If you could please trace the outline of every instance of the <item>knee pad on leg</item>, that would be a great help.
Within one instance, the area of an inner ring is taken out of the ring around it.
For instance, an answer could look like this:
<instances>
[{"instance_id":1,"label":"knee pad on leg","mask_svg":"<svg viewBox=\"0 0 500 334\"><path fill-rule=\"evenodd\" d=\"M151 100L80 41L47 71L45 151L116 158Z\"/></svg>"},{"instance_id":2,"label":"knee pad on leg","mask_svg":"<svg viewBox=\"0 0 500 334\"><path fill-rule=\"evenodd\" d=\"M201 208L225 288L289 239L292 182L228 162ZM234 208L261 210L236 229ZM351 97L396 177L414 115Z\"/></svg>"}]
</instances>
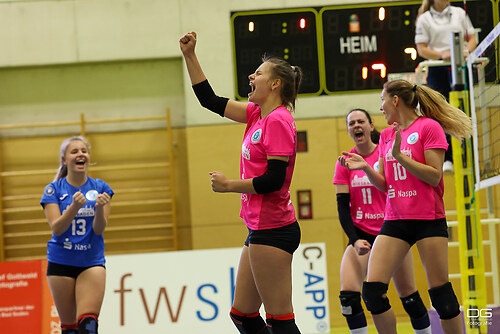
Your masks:
<instances>
[{"instance_id":1,"label":"knee pad on leg","mask_svg":"<svg viewBox=\"0 0 500 334\"><path fill-rule=\"evenodd\" d=\"M231 319L241 334L269 334L266 324L258 312L251 314L245 314L240 312L233 308L232 307L230 314Z\"/></svg>"},{"instance_id":2,"label":"knee pad on leg","mask_svg":"<svg viewBox=\"0 0 500 334\"><path fill-rule=\"evenodd\" d=\"M366 319L361 302L361 293L353 291L341 291L339 296L341 304L341 310L343 315L346 319L348 326L350 330L367 327Z\"/></svg>"},{"instance_id":3,"label":"knee pad on leg","mask_svg":"<svg viewBox=\"0 0 500 334\"><path fill-rule=\"evenodd\" d=\"M430 327L430 321L427 310L420 296L418 290L416 292L406 297L401 298L402 304L405 310L409 316L414 329L424 329Z\"/></svg>"},{"instance_id":4,"label":"knee pad on leg","mask_svg":"<svg viewBox=\"0 0 500 334\"><path fill-rule=\"evenodd\" d=\"M410 318L417 319L427 314L427 310L420 296L418 291L416 291L416 292L406 297L401 298L402 304L405 310L410 317Z\"/></svg>"},{"instance_id":5,"label":"knee pad on leg","mask_svg":"<svg viewBox=\"0 0 500 334\"><path fill-rule=\"evenodd\" d=\"M79 333L82 334L97 334L98 332L98 316L95 314L84 314L79 317L78 321L78 325Z\"/></svg>"},{"instance_id":6,"label":"knee pad on leg","mask_svg":"<svg viewBox=\"0 0 500 334\"><path fill-rule=\"evenodd\" d=\"M441 319L446 320L454 318L460 314L460 307L457 298L449 281L441 286L429 289L429 293L431 301L433 306L436 310Z\"/></svg>"},{"instance_id":7,"label":"knee pad on leg","mask_svg":"<svg viewBox=\"0 0 500 334\"><path fill-rule=\"evenodd\" d=\"M341 305L341 311L344 316L353 316L363 312L363 309L361 303L361 293L353 291L340 291L339 297Z\"/></svg>"},{"instance_id":8,"label":"knee pad on leg","mask_svg":"<svg viewBox=\"0 0 500 334\"><path fill-rule=\"evenodd\" d=\"M298 328L296 325L293 312L292 314L280 315L276 316L268 314L266 314L266 320L268 328L270 334L301 334Z\"/></svg>"},{"instance_id":9,"label":"knee pad on leg","mask_svg":"<svg viewBox=\"0 0 500 334\"><path fill-rule=\"evenodd\" d=\"M388 311L391 307L387 296L383 297L387 292L388 288L388 284L380 282L368 282L364 281L363 286L362 296L368 310L374 315L380 314Z\"/></svg>"},{"instance_id":10,"label":"knee pad on leg","mask_svg":"<svg viewBox=\"0 0 500 334\"><path fill-rule=\"evenodd\" d=\"M61 324L61 334L79 334L78 325L79 324L67 325Z\"/></svg>"}]
</instances>

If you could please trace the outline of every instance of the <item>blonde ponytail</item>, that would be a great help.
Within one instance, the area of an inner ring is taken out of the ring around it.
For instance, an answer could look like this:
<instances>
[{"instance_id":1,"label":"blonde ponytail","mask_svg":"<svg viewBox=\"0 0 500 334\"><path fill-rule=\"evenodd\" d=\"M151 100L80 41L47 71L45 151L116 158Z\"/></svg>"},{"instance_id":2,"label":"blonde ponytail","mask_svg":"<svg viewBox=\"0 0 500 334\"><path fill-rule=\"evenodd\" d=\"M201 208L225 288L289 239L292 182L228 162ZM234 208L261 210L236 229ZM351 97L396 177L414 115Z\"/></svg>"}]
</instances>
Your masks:
<instances>
[{"instance_id":1,"label":"blonde ponytail","mask_svg":"<svg viewBox=\"0 0 500 334\"><path fill-rule=\"evenodd\" d=\"M436 91L426 86L421 85L417 86L405 80L395 80L384 83L384 90L391 96L397 95L406 105L416 110L418 104L424 116L435 120L442 126L444 131L459 140L472 136L472 121L464 112L448 103L443 95Z\"/></svg>"},{"instance_id":2,"label":"blonde ponytail","mask_svg":"<svg viewBox=\"0 0 500 334\"><path fill-rule=\"evenodd\" d=\"M418 86L416 91L420 104L420 109L425 116L433 119L440 123L445 132L460 140L471 137L473 131L471 118L466 115L463 111L449 104L446 100L443 95L432 89L426 86Z\"/></svg>"}]
</instances>

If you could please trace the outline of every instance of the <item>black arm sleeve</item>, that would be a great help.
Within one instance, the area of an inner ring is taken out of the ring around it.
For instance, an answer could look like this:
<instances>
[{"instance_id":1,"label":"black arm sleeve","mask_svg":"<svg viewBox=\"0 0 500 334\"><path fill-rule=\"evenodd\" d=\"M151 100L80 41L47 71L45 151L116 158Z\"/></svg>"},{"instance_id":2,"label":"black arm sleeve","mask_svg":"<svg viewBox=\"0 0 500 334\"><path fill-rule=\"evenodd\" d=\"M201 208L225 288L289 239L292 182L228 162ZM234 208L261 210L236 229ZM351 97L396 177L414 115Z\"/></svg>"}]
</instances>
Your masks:
<instances>
[{"instance_id":1,"label":"black arm sleeve","mask_svg":"<svg viewBox=\"0 0 500 334\"><path fill-rule=\"evenodd\" d=\"M208 79L201 82L192 86L194 92L201 105L206 108L213 112L218 114L222 117L224 117L225 108L229 100L228 98L222 97L217 96L208 82Z\"/></svg>"},{"instance_id":2,"label":"black arm sleeve","mask_svg":"<svg viewBox=\"0 0 500 334\"><path fill-rule=\"evenodd\" d=\"M277 191L281 189L284 183L286 176L286 169L288 165L288 162L276 159L267 159L268 169L266 173L258 177L254 177L252 182L255 190L258 194L263 194L272 192Z\"/></svg>"},{"instance_id":3,"label":"black arm sleeve","mask_svg":"<svg viewBox=\"0 0 500 334\"><path fill-rule=\"evenodd\" d=\"M349 244L353 245L359 238L356 232L354 224L351 216L350 209L350 193L337 193L337 206L339 217L340 222L343 229L349 239Z\"/></svg>"}]
</instances>

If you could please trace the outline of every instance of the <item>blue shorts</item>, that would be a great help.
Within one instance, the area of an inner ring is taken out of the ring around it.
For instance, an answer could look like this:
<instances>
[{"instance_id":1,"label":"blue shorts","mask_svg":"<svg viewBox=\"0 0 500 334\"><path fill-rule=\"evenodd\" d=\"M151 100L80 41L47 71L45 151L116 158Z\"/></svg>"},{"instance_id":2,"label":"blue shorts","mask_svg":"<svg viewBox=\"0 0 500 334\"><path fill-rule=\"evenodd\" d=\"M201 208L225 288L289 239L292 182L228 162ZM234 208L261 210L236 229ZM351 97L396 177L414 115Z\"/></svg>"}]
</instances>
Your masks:
<instances>
[{"instance_id":1,"label":"blue shorts","mask_svg":"<svg viewBox=\"0 0 500 334\"><path fill-rule=\"evenodd\" d=\"M383 225L378 235L385 235L397 238L406 241L411 246L421 239L432 237L443 237L448 238L448 232L446 218L440 218L442 219L428 220L405 219L403 220L386 220Z\"/></svg>"},{"instance_id":2,"label":"blue shorts","mask_svg":"<svg viewBox=\"0 0 500 334\"><path fill-rule=\"evenodd\" d=\"M106 267L103 265L98 265L86 267L81 267L59 264L51 262L48 262L47 269L47 276L62 276L71 277L75 279L84 271L89 268L99 266Z\"/></svg>"},{"instance_id":3,"label":"blue shorts","mask_svg":"<svg viewBox=\"0 0 500 334\"><path fill-rule=\"evenodd\" d=\"M301 233L300 226L296 220L294 223L278 228L259 230L254 230L248 229L249 233L244 246L248 246L251 244L258 244L272 246L283 250L291 254L298 248L301 237Z\"/></svg>"}]
</instances>

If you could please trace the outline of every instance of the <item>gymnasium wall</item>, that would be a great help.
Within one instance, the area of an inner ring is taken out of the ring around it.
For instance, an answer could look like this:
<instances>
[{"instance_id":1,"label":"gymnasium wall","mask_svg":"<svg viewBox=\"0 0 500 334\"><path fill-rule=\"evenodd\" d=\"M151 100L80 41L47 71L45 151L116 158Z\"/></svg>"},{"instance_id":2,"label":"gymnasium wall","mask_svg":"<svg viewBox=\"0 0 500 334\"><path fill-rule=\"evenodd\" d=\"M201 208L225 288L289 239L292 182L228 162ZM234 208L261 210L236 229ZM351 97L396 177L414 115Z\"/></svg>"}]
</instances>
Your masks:
<instances>
[{"instance_id":1,"label":"gymnasium wall","mask_svg":"<svg viewBox=\"0 0 500 334\"><path fill-rule=\"evenodd\" d=\"M17 73L25 67L57 65L52 71L57 71L65 65L85 64L92 67L92 73L109 70L97 68L100 63L111 63L136 61L147 64L156 60L178 62L181 55L178 44L179 37L187 31L197 31L199 36L197 51L203 67L217 93L226 96L234 96L230 11L309 6L307 2L295 0L268 1L260 0L248 2L225 0L208 0L204 1L184 0L93 0L29 1L0 1L0 68L13 69ZM349 94L302 99L297 106L297 118L328 117L334 115L342 115L343 111L351 106L352 98ZM35 111L21 103L4 111L23 110L16 114L14 119L46 120L42 113L53 112L52 118L59 118L61 113L69 114L79 107L91 109L94 104L84 104L93 97L88 97L80 103L72 104L68 108L61 102L39 106ZM187 94L183 97L185 106L181 108L170 106L180 117L185 119L185 123L174 121L174 125L197 125L226 123L222 119L198 112L200 108L192 94ZM368 106L379 101L379 93L356 94L357 100ZM179 88L191 89L187 74L181 65L178 70L184 71L184 80L172 82ZM318 6L356 2L351 0L318 0L313 5ZM132 104L127 103L120 114L133 114L136 110ZM31 68L23 77L30 77L34 75ZM4 80L0 80L0 88L8 85ZM128 65L121 70L129 72ZM73 82L81 80L78 75ZM0 117L5 112L0 109ZM364 2L377 2L369 0Z\"/></svg>"}]
</instances>

